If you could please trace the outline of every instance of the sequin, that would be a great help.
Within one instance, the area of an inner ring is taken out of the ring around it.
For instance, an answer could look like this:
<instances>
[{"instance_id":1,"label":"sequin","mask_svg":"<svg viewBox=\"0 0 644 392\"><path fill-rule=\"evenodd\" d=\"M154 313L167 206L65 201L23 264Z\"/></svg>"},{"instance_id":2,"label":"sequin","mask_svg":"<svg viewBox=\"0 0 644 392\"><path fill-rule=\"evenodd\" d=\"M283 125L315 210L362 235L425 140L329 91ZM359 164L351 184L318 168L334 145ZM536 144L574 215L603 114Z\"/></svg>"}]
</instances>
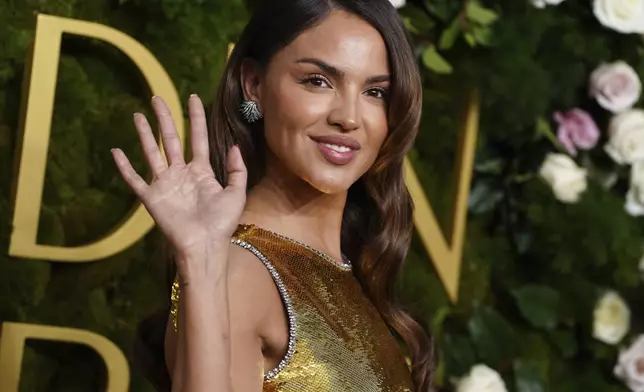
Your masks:
<instances>
[{"instance_id":1,"label":"sequin","mask_svg":"<svg viewBox=\"0 0 644 392\"><path fill-rule=\"evenodd\" d=\"M231 242L252 252L264 265L272 276L284 303L289 322L289 341L287 353L278 366L264 375L263 392L412 392L410 373L400 348L376 309L364 293L359 283L352 273L350 261L337 262L322 252L284 236L250 225L240 225ZM172 292L172 314L175 325L178 312L179 286L176 280Z\"/></svg>"}]
</instances>

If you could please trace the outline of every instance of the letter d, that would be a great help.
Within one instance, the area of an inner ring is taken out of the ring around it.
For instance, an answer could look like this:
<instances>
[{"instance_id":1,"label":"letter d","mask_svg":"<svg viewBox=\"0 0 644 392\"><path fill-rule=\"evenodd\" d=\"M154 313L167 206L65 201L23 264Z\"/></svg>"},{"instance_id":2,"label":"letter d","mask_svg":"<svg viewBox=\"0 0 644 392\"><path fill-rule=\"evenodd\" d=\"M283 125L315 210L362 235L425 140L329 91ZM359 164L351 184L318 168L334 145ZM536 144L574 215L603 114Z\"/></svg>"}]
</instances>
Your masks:
<instances>
[{"instance_id":1,"label":"letter d","mask_svg":"<svg viewBox=\"0 0 644 392\"><path fill-rule=\"evenodd\" d=\"M149 51L132 38L112 28L99 24L41 14L37 18L37 24L28 94L22 105L26 108L21 152L18 164L19 169L16 187L12 234L9 247L10 256L67 262L86 262L109 257L129 247L145 235L155 224L143 206L139 204L127 221L104 238L87 245L70 248L37 244L38 223L41 207L44 184L47 154L49 142L62 34L66 33L98 39L112 44L133 60L146 79L153 93L163 97L167 101L176 123L180 139L184 141L183 114L177 92L168 75L161 65ZM105 146L107 155L112 146Z\"/></svg>"}]
</instances>

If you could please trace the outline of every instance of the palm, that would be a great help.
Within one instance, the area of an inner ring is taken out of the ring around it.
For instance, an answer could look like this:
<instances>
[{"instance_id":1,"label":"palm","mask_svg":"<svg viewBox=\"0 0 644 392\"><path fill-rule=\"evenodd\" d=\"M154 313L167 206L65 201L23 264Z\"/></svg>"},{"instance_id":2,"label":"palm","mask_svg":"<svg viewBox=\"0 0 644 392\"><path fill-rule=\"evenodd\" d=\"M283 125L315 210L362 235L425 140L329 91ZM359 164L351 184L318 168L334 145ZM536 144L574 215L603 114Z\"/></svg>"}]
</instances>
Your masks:
<instances>
[{"instance_id":1,"label":"palm","mask_svg":"<svg viewBox=\"0 0 644 392\"><path fill-rule=\"evenodd\" d=\"M150 184L149 195L145 204L148 210L162 230L173 244L178 247L192 247L194 243L205 239L199 238L198 233L206 235L219 232L236 224L244 204L243 195L233 194L224 191L217 181L210 167L191 163L181 167L171 166ZM192 233L191 238L183 238L185 233ZM178 222L184 223L179 226Z\"/></svg>"},{"instance_id":2,"label":"palm","mask_svg":"<svg viewBox=\"0 0 644 392\"><path fill-rule=\"evenodd\" d=\"M136 173L122 151L114 150L115 161L124 179L139 197L163 233L178 252L198 252L211 244L229 240L238 222L245 203L245 193L246 171L238 149L234 148L228 156L229 185L224 189L216 179L208 159L208 144L203 107L197 98L191 98L189 107L190 112L193 161L185 163L175 128L167 107L159 97L152 102L160 124L168 163L164 161L148 123L144 116L136 115L135 120L146 159L151 167L153 178L149 185Z\"/></svg>"}]
</instances>

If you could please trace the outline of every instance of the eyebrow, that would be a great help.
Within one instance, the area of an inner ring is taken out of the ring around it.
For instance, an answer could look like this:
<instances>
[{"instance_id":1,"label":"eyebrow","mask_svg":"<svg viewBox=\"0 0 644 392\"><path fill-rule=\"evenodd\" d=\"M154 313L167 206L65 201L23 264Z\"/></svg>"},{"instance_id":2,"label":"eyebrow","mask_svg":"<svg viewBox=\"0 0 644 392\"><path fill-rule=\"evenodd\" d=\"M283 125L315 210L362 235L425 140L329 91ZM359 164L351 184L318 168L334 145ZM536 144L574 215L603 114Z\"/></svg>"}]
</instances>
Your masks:
<instances>
[{"instance_id":1,"label":"eyebrow","mask_svg":"<svg viewBox=\"0 0 644 392\"><path fill-rule=\"evenodd\" d=\"M314 65L321 69L324 72L336 77L342 78L346 75L344 71L321 60L314 58L301 58L296 61L296 63L306 63ZM390 75L376 75L368 78L366 82L370 84L385 82L391 81Z\"/></svg>"}]
</instances>

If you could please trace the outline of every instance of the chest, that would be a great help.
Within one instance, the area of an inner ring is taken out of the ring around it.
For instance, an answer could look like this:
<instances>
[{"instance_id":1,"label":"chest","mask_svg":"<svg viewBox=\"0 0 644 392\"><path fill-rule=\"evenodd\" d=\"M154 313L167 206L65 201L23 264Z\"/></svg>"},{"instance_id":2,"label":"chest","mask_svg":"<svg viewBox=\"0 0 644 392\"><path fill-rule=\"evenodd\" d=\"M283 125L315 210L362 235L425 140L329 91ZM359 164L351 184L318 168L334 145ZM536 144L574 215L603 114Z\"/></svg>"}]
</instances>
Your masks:
<instances>
[{"instance_id":1,"label":"chest","mask_svg":"<svg viewBox=\"0 0 644 392\"><path fill-rule=\"evenodd\" d=\"M273 361L274 366L265 378L264 391L286 392L295 391L318 391L322 392L349 391L411 391L410 376L399 346L376 309L363 292L359 284L350 273L329 273L314 276L310 270L306 280L291 271L281 271L282 293L286 317L282 318L289 332L274 342L285 345L285 354L279 362Z\"/></svg>"}]
</instances>

